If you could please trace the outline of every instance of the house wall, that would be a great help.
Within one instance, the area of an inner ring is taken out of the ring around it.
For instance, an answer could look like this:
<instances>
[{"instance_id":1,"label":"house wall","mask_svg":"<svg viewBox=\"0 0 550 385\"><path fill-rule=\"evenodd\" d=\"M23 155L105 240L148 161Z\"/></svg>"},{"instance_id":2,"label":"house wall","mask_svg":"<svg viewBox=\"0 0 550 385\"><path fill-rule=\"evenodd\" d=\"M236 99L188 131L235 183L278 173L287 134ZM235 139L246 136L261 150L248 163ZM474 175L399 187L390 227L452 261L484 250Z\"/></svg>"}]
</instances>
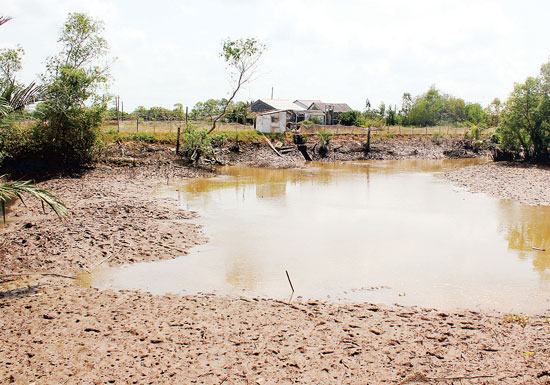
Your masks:
<instances>
[{"instance_id":1,"label":"house wall","mask_svg":"<svg viewBox=\"0 0 550 385\"><path fill-rule=\"evenodd\" d=\"M284 133L286 129L287 117L287 111L280 111L269 114L258 115L256 118L256 130L263 133Z\"/></svg>"}]
</instances>

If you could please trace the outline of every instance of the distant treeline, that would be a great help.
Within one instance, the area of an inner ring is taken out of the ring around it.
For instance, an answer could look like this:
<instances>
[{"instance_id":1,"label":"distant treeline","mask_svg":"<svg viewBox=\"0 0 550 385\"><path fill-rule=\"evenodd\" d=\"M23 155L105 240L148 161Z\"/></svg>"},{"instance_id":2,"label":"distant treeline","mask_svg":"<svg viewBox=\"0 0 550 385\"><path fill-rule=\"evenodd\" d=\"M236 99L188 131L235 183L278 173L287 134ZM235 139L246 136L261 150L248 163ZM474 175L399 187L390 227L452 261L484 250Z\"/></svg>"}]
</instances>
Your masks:
<instances>
[{"instance_id":1,"label":"distant treeline","mask_svg":"<svg viewBox=\"0 0 550 385\"><path fill-rule=\"evenodd\" d=\"M162 107L153 107L147 108L143 106L139 106L131 113L118 111L118 115L122 120L134 119L138 118L144 121L182 121L185 117L185 109L182 104L174 104L174 109ZM226 99L210 99L203 102L198 102L189 112L188 118L191 120L207 120L212 121L216 116L220 115L227 101ZM226 122L247 124L252 122L252 115L248 112L250 103L241 102L230 102L227 109L227 113L223 117L222 121ZM112 120L117 120L117 111L116 107L112 107L107 112L107 119Z\"/></svg>"},{"instance_id":2,"label":"distant treeline","mask_svg":"<svg viewBox=\"0 0 550 385\"><path fill-rule=\"evenodd\" d=\"M387 105L382 102L378 108L372 108L367 98L365 111L352 111L340 114L340 123L346 125L369 126L393 125L410 126L418 126L422 127L442 125L463 126L478 125L497 126L499 122L499 117L502 107L500 100L496 98L485 108L478 103L466 102L462 99L443 93L432 86L428 91L415 97L408 93L403 94L400 106L394 105Z\"/></svg>"},{"instance_id":3,"label":"distant treeline","mask_svg":"<svg viewBox=\"0 0 550 385\"><path fill-rule=\"evenodd\" d=\"M415 97L408 93L403 94L400 106L381 103L378 108L372 108L368 99L364 111L350 111L339 115L340 123L345 125L368 126L394 125L409 126L422 126L451 125L458 126L483 125L494 127L499 124L499 115L503 106L500 100L496 98L485 108L478 103L471 103L459 98L443 93L432 86L428 91ZM175 104L173 109L162 107L149 107L140 106L131 112L119 112L120 119L126 120L138 118L145 121L168 121L183 120L185 116L185 108L180 104ZM190 110L188 118L192 120L207 120L211 121L222 112L227 99L210 99L196 103ZM250 103L240 101L229 103L227 114L223 117L223 121L244 124L252 122L253 116L249 111ZM113 107L108 110L106 119L117 120L117 110Z\"/></svg>"}]
</instances>

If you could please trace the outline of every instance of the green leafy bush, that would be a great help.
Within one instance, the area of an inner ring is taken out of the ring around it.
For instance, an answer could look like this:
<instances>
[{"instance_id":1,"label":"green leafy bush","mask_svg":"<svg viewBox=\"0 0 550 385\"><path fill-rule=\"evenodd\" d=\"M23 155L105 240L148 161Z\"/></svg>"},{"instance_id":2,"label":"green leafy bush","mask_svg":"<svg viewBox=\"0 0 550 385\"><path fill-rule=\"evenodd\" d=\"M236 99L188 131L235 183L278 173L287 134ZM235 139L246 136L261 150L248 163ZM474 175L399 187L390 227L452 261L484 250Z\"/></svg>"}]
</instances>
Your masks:
<instances>
[{"instance_id":1,"label":"green leafy bush","mask_svg":"<svg viewBox=\"0 0 550 385\"><path fill-rule=\"evenodd\" d=\"M207 130L195 129L196 128L191 128L183 134L183 141L181 153L184 157L190 161L197 163L202 157L209 156L213 155L213 150L211 140L212 138L208 134Z\"/></svg>"},{"instance_id":2,"label":"green leafy bush","mask_svg":"<svg viewBox=\"0 0 550 385\"><path fill-rule=\"evenodd\" d=\"M64 167L77 167L92 162L99 140L99 128L102 123L107 104L99 102L87 107L84 102L93 96L92 89L93 80L84 70L71 67L62 67L58 75L48 87L48 92L42 107L43 118L40 123L35 126L33 132L33 139L39 156L49 164Z\"/></svg>"},{"instance_id":3,"label":"green leafy bush","mask_svg":"<svg viewBox=\"0 0 550 385\"><path fill-rule=\"evenodd\" d=\"M211 145L214 147L220 147L226 144L228 140L228 136L226 133L222 132L216 132L218 133L213 133L211 136Z\"/></svg>"},{"instance_id":4,"label":"green leafy bush","mask_svg":"<svg viewBox=\"0 0 550 385\"><path fill-rule=\"evenodd\" d=\"M12 160L16 161L28 156L28 154L31 150L32 144L31 136L32 133L30 128L22 125L20 125L9 116L0 121L0 167L2 167L4 163Z\"/></svg>"},{"instance_id":5,"label":"green leafy bush","mask_svg":"<svg viewBox=\"0 0 550 385\"><path fill-rule=\"evenodd\" d=\"M157 141L157 140L153 134L144 132L136 132L138 133L133 133L128 135L124 138L125 140L138 141L149 143L153 143Z\"/></svg>"},{"instance_id":6,"label":"green leafy bush","mask_svg":"<svg viewBox=\"0 0 550 385\"><path fill-rule=\"evenodd\" d=\"M350 111L340 113L338 117L340 121L340 124L347 126L361 126L364 121L361 112L354 110Z\"/></svg>"}]
</instances>

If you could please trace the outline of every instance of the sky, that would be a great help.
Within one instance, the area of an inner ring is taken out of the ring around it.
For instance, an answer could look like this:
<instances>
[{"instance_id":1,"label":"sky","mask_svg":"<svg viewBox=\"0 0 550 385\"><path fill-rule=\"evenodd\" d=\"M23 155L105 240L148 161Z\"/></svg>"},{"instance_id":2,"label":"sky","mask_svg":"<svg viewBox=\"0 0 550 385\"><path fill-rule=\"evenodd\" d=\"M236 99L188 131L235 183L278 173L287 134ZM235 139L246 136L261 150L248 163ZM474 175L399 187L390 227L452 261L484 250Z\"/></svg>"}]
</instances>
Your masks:
<instances>
[{"instance_id":1,"label":"sky","mask_svg":"<svg viewBox=\"0 0 550 385\"><path fill-rule=\"evenodd\" d=\"M275 99L320 99L327 102L345 102L357 109L363 109L367 97L374 107L382 101L399 105L404 91L417 96L433 85L445 92L469 101L487 104L495 97L505 99L515 83L538 73L541 64L550 60L550 1L448 0L314 0L154 0L0 0L0 13L14 18L0 29L0 47L22 46L26 51L21 79L30 82L44 71L45 59L59 50L57 42L61 27L69 12L84 12L103 21L113 63L109 91L121 97L128 112L139 105L172 107L176 102L192 107L197 101L228 96L231 88L226 66L220 56L222 40L256 36L268 46L253 81L237 95L238 100L269 98L273 86Z\"/></svg>"}]
</instances>

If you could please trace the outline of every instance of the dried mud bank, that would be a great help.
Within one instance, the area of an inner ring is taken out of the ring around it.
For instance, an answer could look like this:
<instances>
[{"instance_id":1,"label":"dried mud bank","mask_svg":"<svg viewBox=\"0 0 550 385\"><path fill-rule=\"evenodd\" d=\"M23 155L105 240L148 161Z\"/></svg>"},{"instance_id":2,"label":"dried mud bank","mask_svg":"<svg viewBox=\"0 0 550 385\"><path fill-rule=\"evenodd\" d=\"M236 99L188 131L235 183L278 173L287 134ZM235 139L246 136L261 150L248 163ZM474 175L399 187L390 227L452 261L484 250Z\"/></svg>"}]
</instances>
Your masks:
<instances>
[{"instance_id":1,"label":"dried mud bank","mask_svg":"<svg viewBox=\"0 0 550 385\"><path fill-rule=\"evenodd\" d=\"M460 139L416 137L373 138L371 144L369 152L365 152L365 136L360 136L333 137L326 157L320 157L318 140L314 137L309 137L306 142L307 152L313 160L332 161L360 160L425 159L464 158L487 156L489 151L473 147L470 141ZM233 141L215 148L216 159L223 164L273 168L283 168L302 167L305 163L304 157L296 147L290 142L273 141L275 148L288 148L282 156L278 156L264 141L240 143L237 147ZM177 163L173 150L173 146L160 144L134 143L121 143L112 145L105 151L103 161L109 164L133 166L142 165L163 164L167 165ZM205 167L212 167L210 163Z\"/></svg>"},{"instance_id":2,"label":"dried mud bank","mask_svg":"<svg viewBox=\"0 0 550 385\"><path fill-rule=\"evenodd\" d=\"M550 167L530 165L516 163L498 162L472 166L449 171L443 175L446 179L473 192L479 192L486 193L501 199L509 199L514 200L531 205L550 205Z\"/></svg>"},{"instance_id":3,"label":"dried mud bank","mask_svg":"<svg viewBox=\"0 0 550 385\"><path fill-rule=\"evenodd\" d=\"M0 289L0 383L73 384L143 383L158 384L190 383L203 384L335 384L403 384L422 383L447 384L550 384L550 321L546 316L517 317L471 312L448 312L412 307L387 307L368 304L352 304L231 298L216 296L159 296L133 291L112 292L80 287L69 279L45 276L36 276L2 283ZM197 173L172 161L158 162L165 150L159 148L143 157L136 167L101 166L79 178L52 179L42 184L62 196L72 210L70 216L60 223L53 214L43 215L35 204L29 206L31 213L17 205L10 214L11 222L0 230L1 273L44 271L70 275L105 261L111 265L175 257L184 254L194 245L206 241L200 230L190 219L196 214L178 210L173 201L153 196L156 187L172 177L193 176Z\"/></svg>"},{"instance_id":4,"label":"dried mud bank","mask_svg":"<svg viewBox=\"0 0 550 385\"><path fill-rule=\"evenodd\" d=\"M51 384L104 384L108 383L149 384L403 384L421 383L442 384L549 384L550 322L542 317L504 320L500 317L471 312L445 313L433 310L399 307L390 308L366 304L344 306L317 302L286 302L260 299L231 299L214 296L154 296L146 293L105 291L51 285L0 299L2 331L0 335L0 382Z\"/></svg>"},{"instance_id":5,"label":"dried mud bank","mask_svg":"<svg viewBox=\"0 0 550 385\"><path fill-rule=\"evenodd\" d=\"M365 138L355 138L337 138L333 139L330 145L328 157L324 158L320 157L317 150L318 146L314 143L309 145L310 151L316 160L338 161L370 159L377 160L422 159L468 158L484 156L489 155L487 150L475 148L470 141L459 139L418 137L373 138L370 145L370 151L365 152Z\"/></svg>"},{"instance_id":6,"label":"dried mud bank","mask_svg":"<svg viewBox=\"0 0 550 385\"><path fill-rule=\"evenodd\" d=\"M137 168L102 166L77 178L65 178L51 179L40 185L56 193L68 206L70 215L60 220L53 213L43 214L40 206L29 197L26 209L19 202L8 214L8 225L0 228L0 257L2 261L0 273L29 272L45 271L66 274L80 270L92 268L103 261L111 265L171 258L184 254L192 246L205 241L200 228L189 220L197 215L192 212L178 210L170 200L153 196L154 190L168 178L176 176L194 176L197 171L179 167L150 167L144 166Z\"/></svg>"}]
</instances>

